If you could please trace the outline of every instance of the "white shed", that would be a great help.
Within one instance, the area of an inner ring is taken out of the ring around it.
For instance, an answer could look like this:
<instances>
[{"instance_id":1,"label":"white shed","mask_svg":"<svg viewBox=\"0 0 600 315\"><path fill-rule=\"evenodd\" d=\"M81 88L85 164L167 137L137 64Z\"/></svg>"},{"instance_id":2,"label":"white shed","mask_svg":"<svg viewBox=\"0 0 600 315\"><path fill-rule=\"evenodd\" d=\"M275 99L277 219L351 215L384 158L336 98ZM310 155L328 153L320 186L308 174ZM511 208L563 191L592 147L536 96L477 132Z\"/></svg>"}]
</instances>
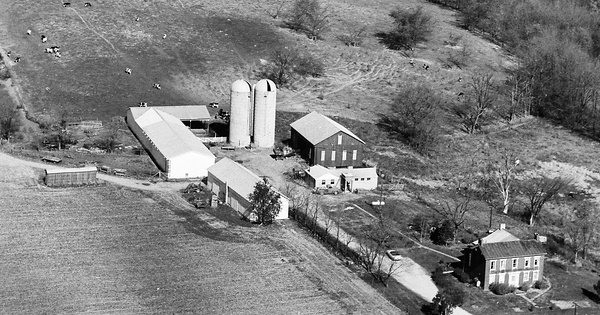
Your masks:
<instances>
[{"instance_id":1,"label":"white shed","mask_svg":"<svg viewBox=\"0 0 600 315\"><path fill-rule=\"evenodd\" d=\"M314 188L338 188L344 191L351 192L357 190L372 190L377 188L378 180L378 176L375 168L326 168L320 165L315 165L306 170L306 178L309 185Z\"/></svg>"},{"instance_id":2,"label":"white shed","mask_svg":"<svg viewBox=\"0 0 600 315\"><path fill-rule=\"evenodd\" d=\"M208 175L207 184L209 189L221 200L230 206L235 210L247 218L252 219L249 210L251 204L249 197L254 190L255 184L264 180L242 165L226 157L216 163L208 169ZM275 219L287 219L289 211L289 199L274 188L273 189L279 194L281 210Z\"/></svg>"},{"instance_id":3,"label":"white shed","mask_svg":"<svg viewBox=\"0 0 600 315\"><path fill-rule=\"evenodd\" d=\"M127 113L127 124L150 155L157 167L170 179L198 178L207 176L207 169L215 163L215 157L205 145L177 118L157 109L149 107L131 107Z\"/></svg>"}]
</instances>

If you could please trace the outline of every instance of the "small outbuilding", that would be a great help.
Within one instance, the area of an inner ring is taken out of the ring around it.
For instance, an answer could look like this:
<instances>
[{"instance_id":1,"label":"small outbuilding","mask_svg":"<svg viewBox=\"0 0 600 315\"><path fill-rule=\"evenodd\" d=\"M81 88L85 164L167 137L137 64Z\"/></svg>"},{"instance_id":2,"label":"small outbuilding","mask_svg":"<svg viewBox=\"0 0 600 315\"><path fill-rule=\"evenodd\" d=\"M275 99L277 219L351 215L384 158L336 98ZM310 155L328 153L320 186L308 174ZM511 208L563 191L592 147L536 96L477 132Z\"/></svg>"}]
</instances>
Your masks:
<instances>
[{"instance_id":1,"label":"small outbuilding","mask_svg":"<svg viewBox=\"0 0 600 315\"><path fill-rule=\"evenodd\" d=\"M81 168L74 168L52 169L46 169L45 174L44 181L47 186L68 186L91 185L97 183L96 177L97 171L96 167L83 167Z\"/></svg>"},{"instance_id":2,"label":"small outbuilding","mask_svg":"<svg viewBox=\"0 0 600 315\"><path fill-rule=\"evenodd\" d=\"M263 179L242 165L230 159L225 157L212 166L208 168L207 186L220 200L231 207L245 217L251 220L252 217L249 211L251 203L249 196L254 192L254 188L257 183L263 181ZM271 188L278 193L280 197L279 201L281 209L278 215L275 219L287 219L289 210L289 199L274 188Z\"/></svg>"},{"instance_id":3,"label":"small outbuilding","mask_svg":"<svg viewBox=\"0 0 600 315\"><path fill-rule=\"evenodd\" d=\"M291 130L291 146L299 152L300 156L309 162L309 165L321 165L327 167L359 167L363 166L362 162L363 156L363 150L365 142L345 127L329 118L317 112L312 112L290 124Z\"/></svg>"}]
</instances>

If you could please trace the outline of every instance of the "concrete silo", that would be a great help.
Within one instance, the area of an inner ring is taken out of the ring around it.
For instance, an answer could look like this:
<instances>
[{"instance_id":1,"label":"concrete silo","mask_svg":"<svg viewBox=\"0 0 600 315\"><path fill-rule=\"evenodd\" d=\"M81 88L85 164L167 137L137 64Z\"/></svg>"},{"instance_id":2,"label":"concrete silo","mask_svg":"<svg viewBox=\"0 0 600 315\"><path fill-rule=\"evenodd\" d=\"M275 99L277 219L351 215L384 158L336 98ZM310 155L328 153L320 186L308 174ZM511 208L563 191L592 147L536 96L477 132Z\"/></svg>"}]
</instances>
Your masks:
<instances>
[{"instance_id":1,"label":"concrete silo","mask_svg":"<svg viewBox=\"0 0 600 315\"><path fill-rule=\"evenodd\" d=\"M230 119L229 132L229 141L231 145L238 147L248 146L250 143L252 112L251 86L246 80L238 80L232 83L230 96L231 98Z\"/></svg>"},{"instance_id":2,"label":"concrete silo","mask_svg":"<svg viewBox=\"0 0 600 315\"><path fill-rule=\"evenodd\" d=\"M274 146L275 136L276 99L276 87L274 82L267 79L263 79L256 83L254 87L254 143L259 147L263 147L265 148Z\"/></svg>"}]
</instances>

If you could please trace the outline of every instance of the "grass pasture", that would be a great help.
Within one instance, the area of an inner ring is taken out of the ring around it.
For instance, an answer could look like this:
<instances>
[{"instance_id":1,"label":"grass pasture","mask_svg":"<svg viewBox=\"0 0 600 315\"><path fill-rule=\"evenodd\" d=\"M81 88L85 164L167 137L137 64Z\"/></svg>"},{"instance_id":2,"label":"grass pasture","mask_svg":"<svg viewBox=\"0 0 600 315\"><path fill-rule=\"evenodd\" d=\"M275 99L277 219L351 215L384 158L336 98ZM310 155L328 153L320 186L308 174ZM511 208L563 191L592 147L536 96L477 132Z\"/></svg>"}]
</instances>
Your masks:
<instances>
[{"instance_id":1,"label":"grass pasture","mask_svg":"<svg viewBox=\"0 0 600 315\"><path fill-rule=\"evenodd\" d=\"M0 310L5 314L108 313L131 314L277 314L298 312L316 314L377 313L394 313L398 311L355 275L349 271L329 252L292 225L267 228L229 227L218 220L207 223L197 218L193 209L169 195L154 195L111 186L99 187L52 189L30 183L30 178L37 178L31 169L19 167L2 167L4 176L1 181L0 209L0 276L3 284L0 290Z\"/></svg>"}]
</instances>

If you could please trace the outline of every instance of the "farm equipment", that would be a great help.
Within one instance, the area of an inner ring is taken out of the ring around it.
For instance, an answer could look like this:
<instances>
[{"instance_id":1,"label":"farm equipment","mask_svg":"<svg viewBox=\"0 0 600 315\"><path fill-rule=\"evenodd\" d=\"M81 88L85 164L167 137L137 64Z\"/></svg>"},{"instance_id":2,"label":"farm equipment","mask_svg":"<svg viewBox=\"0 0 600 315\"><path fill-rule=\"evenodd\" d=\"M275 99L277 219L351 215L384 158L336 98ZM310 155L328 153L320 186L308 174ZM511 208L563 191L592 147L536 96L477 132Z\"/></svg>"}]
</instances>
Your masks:
<instances>
[{"instance_id":1,"label":"farm equipment","mask_svg":"<svg viewBox=\"0 0 600 315\"><path fill-rule=\"evenodd\" d=\"M217 102L211 102L210 104L209 102L209 107L214 108L219 108L219 103Z\"/></svg>"},{"instance_id":2,"label":"farm equipment","mask_svg":"<svg viewBox=\"0 0 600 315\"><path fill-rule=\"evenodd\" d=\"M118 176L125 176L126 174L126 170L124 169L114 169L112 173L113 175Z\"/></svg>"},{"instance_id":3,"label":"farm equipment","mask_svg":"<svg viewBox=\"0 0 600 315\"><path fill-rule=\"evenodd\" d=\"M282 160L295 155L296 153L291 147L287 146L286 146L282 148L274 148L272 157L277 160Z\"/></svg>"},{"instance_id":4,"label":"farm equipment","mask_svg":"<svg viewBox=\"0 0 600 315\"><path fill-rule=\"evenodd\" d=\"M45 156L41 158L42 161L52 163L57 164L61 162L63 160L57 157L51 156Z\"/></svg>"}]
</instances>

